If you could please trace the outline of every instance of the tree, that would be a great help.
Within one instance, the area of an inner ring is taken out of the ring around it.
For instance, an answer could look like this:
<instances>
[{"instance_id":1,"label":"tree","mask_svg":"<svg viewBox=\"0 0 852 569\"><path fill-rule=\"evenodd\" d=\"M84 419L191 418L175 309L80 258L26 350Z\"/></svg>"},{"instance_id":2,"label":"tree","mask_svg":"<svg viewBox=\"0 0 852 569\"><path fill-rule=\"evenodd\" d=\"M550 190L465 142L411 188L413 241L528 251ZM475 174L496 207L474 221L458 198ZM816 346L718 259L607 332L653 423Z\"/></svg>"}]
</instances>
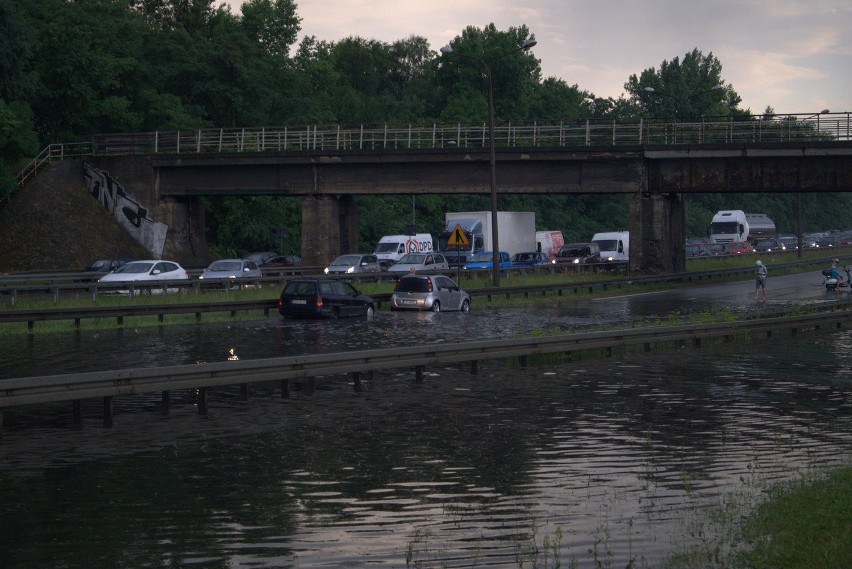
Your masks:
<instances>
[{"instance_id":1,"label":"tree","mask_svg":"<svg viewBox=\"0 0 852 569\"><path fill-rule=\"evenodd\" d=\"M248 0L240 7L243 15L242 23L248 36L255 39L265 52L275 57L286 58L289 54L290 46L295 43L300 27L301 19L296 14L296 4L291 0Z\"/></svg>"},{"instance_id":2,"label":"tree","mask_svg":"<svg viewBox=\"0 0 852 569\"><path fill-rule=\"evenodd\" d=\"M534 98L531 107L531 115L540 121L565 121L570 123L579 121L581 117L588 117L590 113L588 102L589 93L581 90L576 84L569 86L564 80L550 77L535 87Z\"/></svg>"},{"instance_id":3,"label":"tree","mask_svg":"<svg viewBox=\"0 0 852 569\"><path fill-rule=\"evenodd\" d=\"M671 61L663 61L659 69L649 68L643 71L639 77L631 75L623 87L630 95L630 100L643 109L649 117L676 117L680 119L703 116L729 116L734 113L741 100L731 85L725 86L721 76L722 65L712 52L705 57L697 48L685 55L682 62L677 56Z\"/></svg>"},{"instance_id":4,"label":"tree","mask_svg":"<svg viewBox=\"0 0 852 569\"><path fill-rule=\"evenodd\" d=\"M443 119L458 120L486 120L487 114L488 71L490 72L493 90L495 120L525 121L532 118L532 101L541 76L540 61L531 54L518 48L533 36L527 27L511 28L505 32L498 31L492 23L485 28L467 27L462 34L450 42L454 54L442 57L436 79L443 101L440 114ZM458 117L460 109L468 109L472 88L481 92L482 110L464 119Z\"/></svg>"}]
</instances>

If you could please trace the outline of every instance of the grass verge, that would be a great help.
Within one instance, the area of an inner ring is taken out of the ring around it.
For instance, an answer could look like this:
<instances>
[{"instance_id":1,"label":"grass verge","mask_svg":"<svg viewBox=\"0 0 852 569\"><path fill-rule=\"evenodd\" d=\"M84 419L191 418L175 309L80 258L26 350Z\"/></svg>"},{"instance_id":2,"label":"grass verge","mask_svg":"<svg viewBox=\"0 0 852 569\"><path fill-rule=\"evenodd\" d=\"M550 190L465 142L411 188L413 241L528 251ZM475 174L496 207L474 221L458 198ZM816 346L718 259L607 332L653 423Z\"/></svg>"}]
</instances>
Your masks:
<instances>
[{"instance_id":1,"label":"grass verge","mask_svg":"<svg viewBox=\"0 0 852 569\"><path fill-rule=\"evenodd\" d=\"M747 518L742 530L742 542L748 547L735 555L733 567L760 569L835 569L852 567L852 467L835 471L821 479L783 484L773 488L767 501L762 504Z\"/></svg>"}]
</instances>

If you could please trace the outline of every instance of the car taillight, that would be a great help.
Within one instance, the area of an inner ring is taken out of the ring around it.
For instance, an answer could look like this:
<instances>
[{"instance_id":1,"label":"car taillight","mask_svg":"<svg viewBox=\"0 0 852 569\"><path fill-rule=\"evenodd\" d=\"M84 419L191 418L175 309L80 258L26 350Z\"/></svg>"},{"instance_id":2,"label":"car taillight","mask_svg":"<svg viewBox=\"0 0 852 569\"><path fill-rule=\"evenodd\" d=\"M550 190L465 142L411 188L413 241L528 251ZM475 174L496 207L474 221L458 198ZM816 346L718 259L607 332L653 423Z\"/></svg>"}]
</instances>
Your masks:
<instances>
[{"instance_id":1,"label":"car taillight","mask_svg":"<svg viewBox=\"0 0 852 569\"><path fill-rule=\"evenodd\" d=\"M433 288L431 278L427 278L426 280L428 289L428 292L432 292L433 290Z\"/></svg>"},{"instance_id":2,"label":"car taillight","mask_svg":"<svg viewBox=\"0 0 852 569\"><path fill-rule=\"evenodd\" d=\"M282 307L284 303L283 304L283 299L279 298L278 301L278 307L280 308Z\"/></svg>"},{"instance_id":3,"label":"car taillight","mask_svg":"<svg viewBox=\"0 0 852 569\"><path fill-rule=\"evenodd\" d=\"M316 297L316 306L317 308L321 308L323 305L323 301L322 297L318 297L320 296Z\"/></svg>"}]
</instances>

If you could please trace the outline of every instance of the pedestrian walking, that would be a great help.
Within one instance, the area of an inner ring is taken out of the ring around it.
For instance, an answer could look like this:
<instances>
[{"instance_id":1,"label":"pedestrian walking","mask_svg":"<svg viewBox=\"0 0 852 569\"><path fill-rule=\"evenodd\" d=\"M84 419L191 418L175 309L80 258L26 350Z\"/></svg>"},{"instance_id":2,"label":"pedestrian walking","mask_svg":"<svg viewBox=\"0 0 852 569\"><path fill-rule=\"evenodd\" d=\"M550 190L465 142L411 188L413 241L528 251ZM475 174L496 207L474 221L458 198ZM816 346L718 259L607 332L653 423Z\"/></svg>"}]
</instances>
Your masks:
<instances>
[{"instance_id":1,"label":"pedestrian walking","mask_svg":"<svg viewBox=\"0 0 852 569\"><path fill-rule=\"evenodd\" d=\"M766 280L768 272L767 268L760 259L756 262L755 273L756 278L755 283L755 301L757 301L760 293L762 290L763 301L766 301Z\"/></svg>"}]
</instances>

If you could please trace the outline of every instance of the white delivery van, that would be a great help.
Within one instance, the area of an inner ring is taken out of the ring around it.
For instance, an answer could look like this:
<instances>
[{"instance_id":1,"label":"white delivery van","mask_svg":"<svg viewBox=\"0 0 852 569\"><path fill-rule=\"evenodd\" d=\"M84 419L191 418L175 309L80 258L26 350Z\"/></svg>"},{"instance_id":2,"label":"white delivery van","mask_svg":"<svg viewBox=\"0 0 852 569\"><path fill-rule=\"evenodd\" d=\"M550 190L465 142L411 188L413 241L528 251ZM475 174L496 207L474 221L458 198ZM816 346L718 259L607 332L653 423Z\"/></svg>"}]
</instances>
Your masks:
<instances>
[{"instance_id":1,"label":"white delivery van","mask_svg":"<svg viewBox=\"0 0 852 569\"><path fill-rule=\"evenodd\" d=\"M621 231L603 232L595 233L591 241L600 245L600 257L602 262L627 262L629 259L629 231Z\"/></svg>"},{"instance_id":2,"label":"white delivery van","mask_svg":"<svg viewBox=\"0 0 852 569\"><path fill-rule=\"evenodd\" d=\"M549 260L553 261L565 243L563 235L561 231L536 231L536 250L545 254Z\"/></svg>"},{"instance_id":3,"label":"white delivery van","mask_svg":"<svg viewBox=\"0 0 852 569\"><path fill-rule=\"evenodd\" d=\"M434 250L432 236L427 233L419 233L412 235L389 235L381 237L373 253L379 258L381 266L385 269L395 263L405 254L432 251Z\"/></svg>"}]
</instances>

